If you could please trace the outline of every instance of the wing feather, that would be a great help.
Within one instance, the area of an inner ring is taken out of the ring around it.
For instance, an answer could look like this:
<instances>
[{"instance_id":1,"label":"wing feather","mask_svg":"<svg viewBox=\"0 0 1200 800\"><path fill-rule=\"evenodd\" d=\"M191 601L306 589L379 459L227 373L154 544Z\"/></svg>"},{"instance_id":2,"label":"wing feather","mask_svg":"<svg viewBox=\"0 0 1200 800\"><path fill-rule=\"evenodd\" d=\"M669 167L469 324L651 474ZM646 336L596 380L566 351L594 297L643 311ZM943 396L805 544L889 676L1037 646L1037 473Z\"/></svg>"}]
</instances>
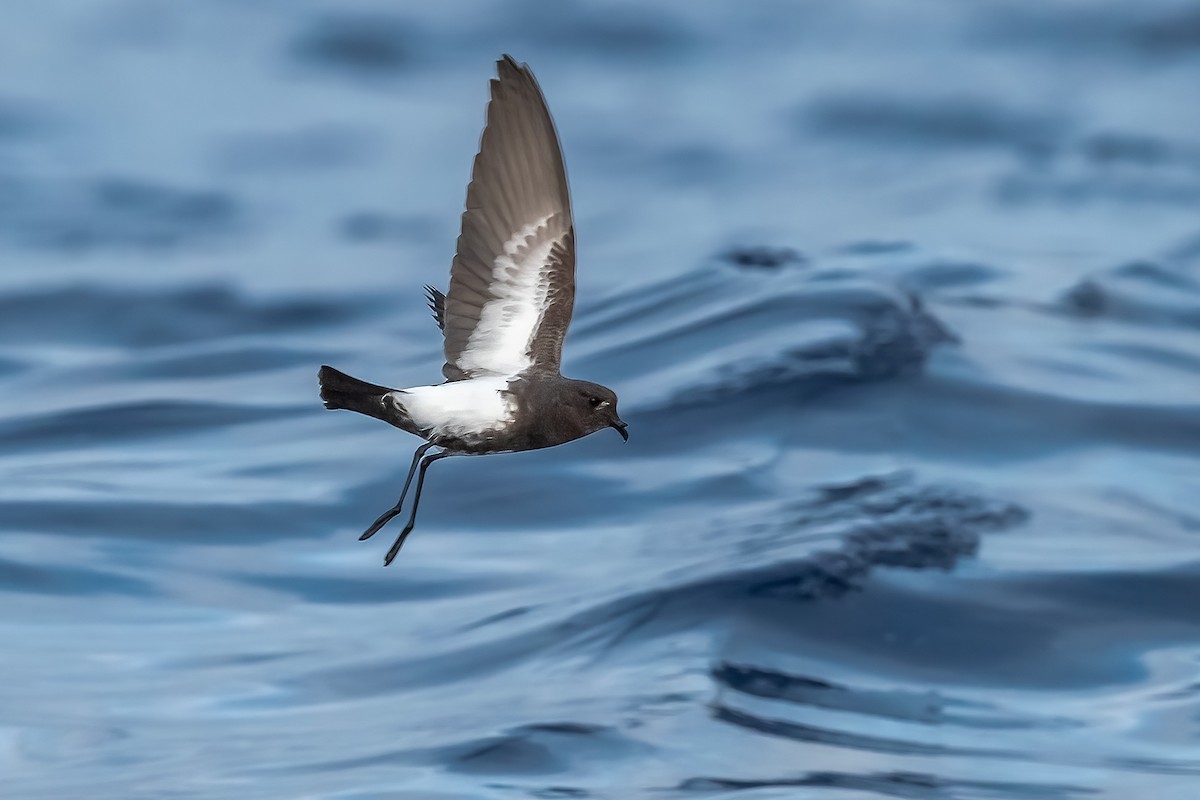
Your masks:
<instances>
[{"instance_id":1,"label":"wing feather","mask_svg":"<svg viewBox=\"0 0 1200 800\"><path fill-rule=\"evenodd\" d=\"M486 125L475 161L442 318L445 341L445 376L449 381L484 375L510 375L530 369L558 372L562 345L573 308L575 259L573 226L567 180L555 127L537 83L530 69L507 56L498 62L498 78L492 80Z\"/></svg>"}]
</instances>

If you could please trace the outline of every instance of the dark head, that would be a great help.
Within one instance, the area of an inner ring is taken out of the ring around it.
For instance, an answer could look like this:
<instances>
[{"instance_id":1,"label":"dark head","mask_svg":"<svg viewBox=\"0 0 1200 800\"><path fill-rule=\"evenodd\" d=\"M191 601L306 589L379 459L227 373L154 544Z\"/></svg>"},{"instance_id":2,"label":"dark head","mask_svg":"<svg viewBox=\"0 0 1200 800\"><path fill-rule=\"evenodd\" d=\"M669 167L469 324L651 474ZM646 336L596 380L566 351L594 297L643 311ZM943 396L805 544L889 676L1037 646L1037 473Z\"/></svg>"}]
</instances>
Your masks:
<instances>
[{"instance_id":1,"label":"dark head","mask_svg":"<svg viewBox=\"0 0 1200 800\"><path fill-rule=\"evenodd\" d=\"M617 396L613 391L601 385L585 381L573 380L569 382L569 389L564 400L583 421L588 434L610 427L616 429L624 440L628 441L627 424L620 419L617 409Z\"/></svg>"}]
</instances>

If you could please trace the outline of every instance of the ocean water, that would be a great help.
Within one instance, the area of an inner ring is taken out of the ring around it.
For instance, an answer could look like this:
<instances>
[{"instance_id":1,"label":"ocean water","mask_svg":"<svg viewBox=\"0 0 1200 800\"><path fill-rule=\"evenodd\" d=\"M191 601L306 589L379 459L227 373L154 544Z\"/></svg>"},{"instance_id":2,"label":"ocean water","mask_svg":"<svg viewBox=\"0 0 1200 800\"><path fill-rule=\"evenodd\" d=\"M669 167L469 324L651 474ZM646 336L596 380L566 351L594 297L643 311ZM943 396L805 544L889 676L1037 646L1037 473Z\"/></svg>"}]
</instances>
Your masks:
<instances>
[{"instance_id":1,"label":"ocean water","mask_svg":"<svg viewBox=\"0 0 1200 800\"><path fill-rule=\"evenodd\" d=\"M1194 2L739 2L424 4L318 0L44 2L6 11L0 35L0 793L4 800L632 798L1015 800L1187 800L1200 796L1200 102L1200 5ZM547 452L441 462L430 471L419 526L392 568L381 568L392 528L365 544L356 535L395 499L416 440L371 419L321 408L314 375L323 362L390 386L436 382L441 346L420 285L444 285L494 62L505 51L534 66L558 122L574 191L580 292L564 370L616 388L632 440L605 433Z\"/></svg>"}]
</instances>

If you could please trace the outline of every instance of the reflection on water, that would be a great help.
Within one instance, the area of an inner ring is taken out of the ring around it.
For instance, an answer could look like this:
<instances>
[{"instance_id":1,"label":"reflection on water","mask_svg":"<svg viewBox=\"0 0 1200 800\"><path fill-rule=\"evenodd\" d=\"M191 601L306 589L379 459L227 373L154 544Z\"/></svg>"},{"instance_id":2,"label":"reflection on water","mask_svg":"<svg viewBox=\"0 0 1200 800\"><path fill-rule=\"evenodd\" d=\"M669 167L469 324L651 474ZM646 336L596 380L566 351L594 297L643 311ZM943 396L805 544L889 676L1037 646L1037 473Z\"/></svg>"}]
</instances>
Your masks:
<instances>
[{"instance_id":1,"label":"reflection on water","mask_svg":"<svg viewBox=\"0 0 1200 800\"><path fill-rule=\"evenodd\" d=\"M1200 549L1200 406L1200 152L1193 84L1200 51L1195 3L807 4L512 5L162 4L114 0L86 8L54 1L11 14L0 39L0 599L0 783L5 797L633 798L1191 798L1200 779ZM396 493L415 440L369 419L323 411L314 377L321 362L394 386L435 380L441 350L419 286L444 283L493 58L507 50L534 65L558 119L575 190L582 290L565 369L617 388L633 439L591 437L564 449L442 464L427 484L421 527L390 570L356 534Z\"/></svg>"}]
</instances>

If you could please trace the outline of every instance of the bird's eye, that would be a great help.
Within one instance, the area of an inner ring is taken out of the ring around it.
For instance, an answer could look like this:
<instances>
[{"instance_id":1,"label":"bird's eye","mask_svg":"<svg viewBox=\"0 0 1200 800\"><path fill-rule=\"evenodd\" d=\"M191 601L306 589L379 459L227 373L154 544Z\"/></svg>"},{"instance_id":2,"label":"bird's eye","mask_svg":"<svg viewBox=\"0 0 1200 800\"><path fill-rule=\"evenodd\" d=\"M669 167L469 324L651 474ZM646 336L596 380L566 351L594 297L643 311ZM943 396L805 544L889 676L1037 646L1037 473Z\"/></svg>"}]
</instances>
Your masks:
<instances>
[{"instance_id":1,"label":"bird's eye","mask_svg":"<svg viewBox=\"0 0 1200 800\"><path fill-rule=\"evenodd\" d=\"M594 397L589 397L589 402L592 407L596 407L600 405L602 401L601 398L593 396Z\"/></svg>"}]
</instances>

